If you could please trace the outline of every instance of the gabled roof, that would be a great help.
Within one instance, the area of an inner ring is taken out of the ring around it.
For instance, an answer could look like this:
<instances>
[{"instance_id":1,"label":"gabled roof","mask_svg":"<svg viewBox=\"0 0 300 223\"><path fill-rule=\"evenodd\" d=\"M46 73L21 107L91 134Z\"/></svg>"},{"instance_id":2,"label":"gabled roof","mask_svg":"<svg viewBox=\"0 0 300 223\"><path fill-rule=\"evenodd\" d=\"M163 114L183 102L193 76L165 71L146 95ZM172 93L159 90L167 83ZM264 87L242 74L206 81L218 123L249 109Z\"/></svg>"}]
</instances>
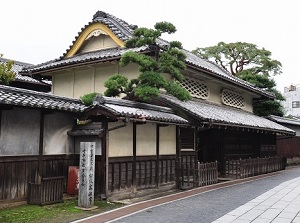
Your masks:
<instances>
[{"instance_id":1,"label":"gabled roof","mask_svg":"<svg viewBox=\"0 0 300 223\"><path fill-rule=\"evenodd\" d=\"M295 117L281 117L273 115L270 115L268 118L271 120L284 125L285 124L289 125L300 126L300 119Z\"/></svg>"},{"instance_id":2,"label":"gabled roof","mask_svg":"<svg viewBox=\"0 0 300 223\"><path fill-rule=\"evenodd\" d=\"M80 100L57 96L47 93L40 92L19 88L12 87L8 86L0 85L0 104L4 105L8 105L24 107L38 108L45 109L64 111L75 112L83 112L87 106L84 105Z\"/></svg>"},{"instance_id":3,"label":"gabled roof","mask_svg":"<svg viewBox=\"0 0 300 223\"><path fill-rule=\"evenodd\" d=\"M132 32L138 26L130 25L124 21L116 17L104 12L98 11L94 16L92 21L82 28L71 45L63 56L57 59L41 64L23 69L22 73L30 74L43 73L76 66L82 66L82 65L108 61L113 60L117 60L128 50L121 47L90 52L80 54L70 57L66 57L74 45L80 38L80 37L85 30L95 24L103 24L120 40L124 42L132 37ZM205 72L214 77L235 85L237 85L250 91L269 98L274 98L273 94L258 88L251 84L232 75L227 71L216 64L201 58L186 50L183 50L187 57L186 60L187 66ZM150 48L144 47L129 49L141 53L150 52ZM168 42L158 38L157 43L162 46L168 44Z\"/></svg>"},{"instance_id":4,"label":"gabled roof","mask_svg":"<svg viewBox=\"0 0 300 223\"><path fill-rule=\"evenodd\" d=\"M174 114L173 110L169 108L137 102L114 98L102 97L102 103L89 106L84 105L79 99L73 99L65 97L57 96L47 93L40 92L18 88L8 86L0 85L0 105L7 105L52 110L64 111L77 113L83 115L84 113L92 110L103 111L117 118L121 117L135 119L143 119L144 121L163 122L178 124L188 124L188 121Z\"/></svg>"},{"instance_id":5,"label":"gabled roof","mask_svg":"<svg viewBox=\"0 0 300 223\"><path fill-rule=\"evenodd\" d=\"M161 100L170 106L178 109L184 112L198 120L202 123L211 127L218 127L222 126L235 127L248 129L261 130L270 132L274 132L282 134L295 135L295 131L262 117L257 116L251 113L242 110L229 107L206 102L202 100L192 100L185 102L180 101L172 96L161 94Z\"/></svg>"}]
</instances>

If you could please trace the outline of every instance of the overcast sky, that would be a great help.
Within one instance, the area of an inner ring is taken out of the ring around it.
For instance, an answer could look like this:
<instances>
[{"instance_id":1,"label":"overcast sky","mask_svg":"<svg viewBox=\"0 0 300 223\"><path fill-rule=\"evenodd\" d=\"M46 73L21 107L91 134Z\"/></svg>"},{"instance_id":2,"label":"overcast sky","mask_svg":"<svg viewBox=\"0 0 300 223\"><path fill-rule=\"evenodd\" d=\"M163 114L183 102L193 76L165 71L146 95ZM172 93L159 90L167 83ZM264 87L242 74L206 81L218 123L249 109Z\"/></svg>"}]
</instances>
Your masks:
<instances>
[{"instance_id":1,"label":"overcast sky","mask_svg":"<svg viewBox=\"0 0 300 223\"><path fill-rule=\"evenodd\" d=\"M300 24L300 1L294 0L253 0L249 1L237 0L188 0L184 1L156 0L145 1L141 0L87 0L83 1L71 0L45 0L41 1L33 0L10 0L0 2L1 9L0 16L1 25L0 32L0 52L7 58L34 64L42 63L60 57L72 43L78 33L84 25L88 24L97 10L104 11L124 20L129 23L144 27L152 28L157 21L165 21L173 23L178 31L174 34L163 37L167 40L178 40L182 42L185 49L192 50L198 47L206 47L215 45L222 40L227 43L241 41L255 44L272 52L272 58L281 61L283 73L275 78L278 90L283 91L284 86L292 84L300 84L300 73L298 67L300 63L300 34L299 30Z\"/></svg>"}]
</instances>

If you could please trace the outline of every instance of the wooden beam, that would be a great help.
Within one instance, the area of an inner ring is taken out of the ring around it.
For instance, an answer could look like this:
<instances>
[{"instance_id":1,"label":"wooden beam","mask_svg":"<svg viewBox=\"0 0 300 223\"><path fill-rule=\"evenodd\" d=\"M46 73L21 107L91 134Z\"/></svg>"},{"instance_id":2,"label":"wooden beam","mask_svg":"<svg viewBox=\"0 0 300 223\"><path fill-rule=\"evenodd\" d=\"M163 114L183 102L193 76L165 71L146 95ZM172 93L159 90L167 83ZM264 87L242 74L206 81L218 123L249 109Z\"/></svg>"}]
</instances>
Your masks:
<instances>
[{"instance_id":1,"label":"wooden beam","mask_svg":"<svg viewBox=\"0 0 300 223\"><path fill-rule=\"evenodd\" d=\"M132 182L133 192L136 192L137 188L136 187L136 145L137 141L136 136L136 128L137 126L136 122L133 122L133 156L132 173Z\"/></svg>"},{"instance_id":2,"label":"wooden beam","mask_svg":"<svg viewBox=\"0 0 300 223\"><path fill-rule=\"evenodd\" d=\"M101 194L105 194L105 198L107 198L108 194L108 172L109 164L108 153L108 149L109 145L108 144L109 140L108 129L108 123L107 119L103 119L102 122L102 130L103 128L102 137L102 141L101 139L102 146L101 165L101 172L100 177L101 175L101 181L100 179L101 184L100 186L101 190L100 192Z\"/></svg>"},{"instance_id":3,"label":"wooden beam","mask_svg":"<svg viewBox=\"0 0 300 223\"><path fill-rule=\"evenodd\" d=\"M44 122L45 114L42 110L40 113L40 126L39 143L39 149L38 166L38 171L36 181L36 183L40 184L43 172L43 159L44 141Z\"/></svg>"},{"instance_id":4,"label":"wooden beam","mask_svg":"<svg viewBox=\"0 0 300 223\"><path fill-rule=\"evenodd\" d=\"M181 151L180 144L180 127L178 126L176 126L176 156L175 169L176 183L178 188L180 185L179 177L180 165L181 160L180 159L180 149Z\"/></svg>"},{"instance_id":5,"label":"wooden beam","mask_svg":"<svg viewBox=\"0 0 300 223\"><path fill-rule=\"evenodd\" d=\"M160 142L159 144L160 138L160 127L158 123L156 126L156 160L155 175L156 187L159 187L159 163L160 147Z\"/></svg>"}]
</instances>

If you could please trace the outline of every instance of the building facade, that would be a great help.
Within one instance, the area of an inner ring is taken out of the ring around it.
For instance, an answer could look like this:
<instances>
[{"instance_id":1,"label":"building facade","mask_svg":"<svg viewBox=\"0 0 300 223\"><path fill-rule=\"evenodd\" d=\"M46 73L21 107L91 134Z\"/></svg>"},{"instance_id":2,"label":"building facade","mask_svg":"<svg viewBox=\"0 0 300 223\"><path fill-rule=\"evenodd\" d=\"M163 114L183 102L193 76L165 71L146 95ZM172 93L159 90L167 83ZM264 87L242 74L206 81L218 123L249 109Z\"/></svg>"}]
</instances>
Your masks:
<instances>
[{"instance_id":1,"label":"building facade","mask_svg":"<svg viewBox=\"0 0 300 223\"><path fill-rule=\"evenodd\" d=\"M232 75L217 65L211 62L198 57L187 50L183 50L187 57L185 61L187 68L183 71L184 79L180 84L190 92L194 99L184 102L162 92L160 96L147 103L143 103L99 96L92 106L85 109L77 119L91 124L84 127L76 124L67 133L75 142L72 146L76 149L76 142L81 140L100 139L101 151L98 155L99 165L95 168L100 172L96 182L99 192L108 196L126 192L131 193L146 188L157 188L167 185L175 186L176 172L179 167L179 160L191 166L197 162L208 162L217 160L220 164L219 173L224 174L226 161L230 159L271 156L276 155L276 136L281 135L293 136L295 132L288 128L267 119L254 115L252 103L254 99L275 98L272 94L256 87ZM102 94L105 90L104 83L112 74L121 74L130 79L139 75L139 68L135 63L124 67L119 65L120 58L126 51L133 51L147 55L153 55L152 47L146 46L135 48L128 48L124 47L125 42L132 37L132 33L136 27L114 16L104 12L98 11L93 17L92 21L82 28L71 45L61 57L52 61L23 69L21 74L30 75L36 78L52 79L52 94L76 100L85 94L94 92ZM158 39L157 44L162 47L169 44L166 40Z\"/></svg>"}]
</instances>

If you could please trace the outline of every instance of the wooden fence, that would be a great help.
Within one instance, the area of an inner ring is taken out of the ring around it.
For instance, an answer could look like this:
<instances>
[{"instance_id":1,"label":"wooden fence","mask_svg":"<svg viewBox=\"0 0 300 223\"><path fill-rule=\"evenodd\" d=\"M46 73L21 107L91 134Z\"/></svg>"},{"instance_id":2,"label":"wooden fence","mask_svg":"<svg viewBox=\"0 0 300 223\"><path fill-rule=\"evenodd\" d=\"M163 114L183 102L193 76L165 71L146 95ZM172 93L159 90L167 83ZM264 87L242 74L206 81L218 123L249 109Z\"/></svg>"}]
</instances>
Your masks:
<instances>
[{"instance_id":1,"label":"wooden fence","mask_svg":"<svg viewBox=\"0 0 300 223\"><path fill-rule=\"evenodd\" d=\"M158 160L155 156L150 156L148 157L137 157L135 164L135 169L133 162L132 157L122 158L110 158L109 161L108 186L110 192L122 191L123 190L131 189L134 187L137 189L156 187L170 183L175 182L175 156L160 156ZM132 175L135 173L135 176Z\"/></svg>"},{"instance_id":2,"label":"wooden fence","mask_svg":"<svg viewBox=\"0 0 300 223\"><path fill-rule=\"evenodd\" d=\"M28 192L28 187L29 183L35 182L35 177L37 172L38 164L38 156L4 156L0 158L0 201L19 200L25 200L27 196ZM43 158L43 173L42 177L46 178L50 177L61 176L65 176L64 185L65 190L66 181L68 174L68 166L78 166L79 159L79 155L45 155Z\"/></svg>"},{"instance_id":3,"label":"wooden fence","mask_svg":"<svg viewBox=\"0 0 300 223\"><path fill-rule=\"evenodd\" d=\"M225 173L227 178L244 178L273 172L285 169L286 162L284 157L267 157L265 158L253 158L255 159L249 158L250 159L230 160L226 161L226 171Z\"/></svg>"},{"instance_id":4,"label":"wooden fence","mask_svg":"<svg viewBox=\"0 0 300 223\"><path fill-rule=\"evenodd\" d=\"M214 184L218 182L218 163L217 161L215 162L207 163L203 163L197 162L195 166L193 162L191 165L186 165L186 163L182 163L182 164L179 171L180 172L179 177L179 188L182 189L190 189L190 188L198 186L199 187Z\"/></svg>"},{"instance_id":5,"label":"wooden fence","mask_svg":"<svg viewBox=\"0 0 300 223\"><path fill-rule=\"evenodd\" d=\"M64 178L62 175L61 177L57 177L43 178L42 179L40 184L33 183L29 183L27 200L28 204L43 205L51 204L56 203L63 202L64 182Z\"/></svg>"}]
</instances>

